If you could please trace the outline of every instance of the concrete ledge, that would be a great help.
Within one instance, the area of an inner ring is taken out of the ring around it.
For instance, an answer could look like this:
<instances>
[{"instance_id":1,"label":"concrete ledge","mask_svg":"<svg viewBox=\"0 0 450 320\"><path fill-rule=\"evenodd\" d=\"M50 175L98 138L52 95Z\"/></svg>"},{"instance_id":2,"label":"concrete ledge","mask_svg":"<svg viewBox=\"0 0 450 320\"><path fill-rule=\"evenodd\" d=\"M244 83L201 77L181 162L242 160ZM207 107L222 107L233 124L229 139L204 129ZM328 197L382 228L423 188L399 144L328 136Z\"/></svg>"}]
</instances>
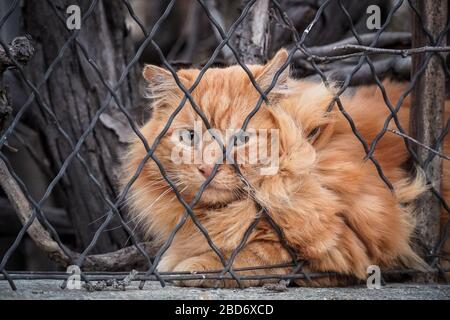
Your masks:
<instances>
[{"instance_id":1,"label":"concrete ledge","mask_svg":"<svg viewBox=\"0 0 450 320\"><path fill-rule=\"evenodd\" d=\"M327 300L348 300L352 299L363 300L374 300L397 299L406 300L410 299L429 300L450 300L450 285L389 284L379 289L368 289L364 287L330 288L289 288L285 291L279 292L273 291L266 288L230 289L181 288L169 285L162 289L158 282L147 282L143 290L138 290L138 282L133 282L123 291L110 289L99 291L89 292L85 289L77 290L60 289L61 281L55 280L16 280L17 291L12 291L6 281L0 281L0 300L11 299L72 299L76 300L95 299L118 299L122 300L149 299L201 299L205 300L218 299L244 300L248 299L259 300L306 300L310 299Z\"/></svg>"}]
</instances>

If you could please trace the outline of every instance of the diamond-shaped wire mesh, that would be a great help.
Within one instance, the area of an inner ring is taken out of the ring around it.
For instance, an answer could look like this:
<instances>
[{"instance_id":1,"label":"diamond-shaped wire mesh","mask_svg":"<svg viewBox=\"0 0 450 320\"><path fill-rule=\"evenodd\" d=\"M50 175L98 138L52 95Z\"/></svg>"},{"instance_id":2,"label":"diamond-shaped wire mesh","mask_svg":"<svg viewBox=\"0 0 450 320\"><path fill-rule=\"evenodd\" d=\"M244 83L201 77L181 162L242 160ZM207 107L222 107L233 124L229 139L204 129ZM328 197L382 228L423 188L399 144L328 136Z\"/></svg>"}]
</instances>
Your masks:
<instances>
[{"instance_id":1,"label":"diamond-shaped wire mesh","mask_svg":"<svg viewBox=\"0 0 450 320\"><path fill-rule=\"evenodd\" d=\"M324 83L328 83L328 73L322 70L324 62L354 58L352 68L343 79L328 110L336 108L343 114L366 154L366 160L372 163L387 188L394 189L375 155L376 148L379 142L388 131L388 126L393 119L413 161L425 169L438 156L448 162L448 157L439 152L450 127L450 119L447 119L443 131L433 146L426 146L430 151L427 160L422 164L412 146L416 142L401 125L397 115L404 100L411 92L433 56L438 56L442 63L446 76L450 74L443 53L449 50L443 42L450 27L449 23L436 38L422 24L423 32L429 37L430 45L422 51L424 58L398 101L390 101L382 81L376 70L373 55L380 54L410 56L413 51L377 48L377 43L387 29L392 18L404 1L396 1L386 16L386 20L368 43L356 30L354 20L342 0L329 0L321 2L312 21L305 30L297 30L279 0L270 0L271 15L292 37L294 42L289 51L288 61L275 73L270 86L264 91L258 84L253 75L231 43L236 31L252 9L257 0L244 1L240 15L226 31L211 11L205 0L197 0L198 4L213 30L220 38L219 44L204 65L190 88L184 86L177 73L175 67L164 55L163 50L154 39L174 10L176 0L168 2L163 13L150 30L138 16L129 0L122 1L127 12L144 36L131 59L127 61L116 82L112 84L106 70L97 64L95 57L91 56L89 45L78 38L83 29L68 31L65 26L66 17L64 9L53 1L47 0L48 4L60 22L61 30L47 31L66 33L67 39L38 81L31 81L26 69L9 52L7 43L1 38L0 43L15 69L15 73L27 86L28 96L0 137L0 148L7 146L7 139L16 131L21 120L30 108L39 108L55 129L57 134L69 147L70 152L61 161L55 174L41 198L34 199L25 182L15 171L4 151L0 149L0 159L4 165L1 170L11 178L10 184L17 186L13 193L29 207L15 209L28 211L30 214L14 241L2 258L0 264L0 271L15 289L13 280L32 276L26 273L10 272L6 270L7 263L17 249L27 232L36 232L35 224L40 223L46 232L44 236L32 238L42 242L37 245L64 265L76 265L82 269L103 262L101 255L90 255L99 239L115 219L125 231L138 255L149 269L137 275L142 287L147 280L158 280L164 287L165 281L202 279L233 280L240 286L244 280L283 279L290 280L334 276L336 273L314 273L303 270L305 263L287 241L282 228L277 224L264 204L255 200L257 213L233 252L227 256L212 239L196 212L196 207L203 193L218 172L219 164L215 165L211 173L190 202L185 199L154 152L161 140L167 133L175 118L188 102L201 119L207 130L212 127L207 118L192 95L205 73L216 61L225 47L230 51L237 64L244 70L253 86L260 96L257 103L244 120L241 130L245 131L254 115L258 112L283 71L293 63L298 55L302 55L313 73L319 76ZM121 95L120 90L130 73L140 69L139 59L147 47L153 48L164 66L172 75L177 85L184 95L162 130L152 144L147 141ZM121 208L133 184L141 173L148 161L154 161L162 176L184 209L183 215L165 242L151 256L146 245L141 242L122 214ZM44 213L43 206L63 179L67 179L67 171L75 162L81 165L90 182L98 192L98 197L105 205L107 209L89 244L79 254L65 245ZM102 181L97 178L83 149L87 140L91 138L102 117L114 104L145 148L146 154L133 176L114 200L108 193ZM98 104L80 136L75 137L62 125L54 108L43 95L42 89L72 50L88 62L96 81L102 85L107 95ZM361 68L369 66L372 78L381 92L389 114L382 129L370 143L365 140L347 111L341 97L351 85L353 78ZM193 222L223 266L221 270L208 271L202 274L176 273L159 273L156 268L178 232L189 219ZM309 34L323 17L323 11L333 2L337 3L340 11L335 13L346 17L357 48L353 53L338 55L317 55L305 44ZM245 246L256 226L263 219L276 231L280 242L290 255L292 262L284 264L243 268L234 268L233 263L239 253ZM82 279L86 281L110 278L123 279L124 272L108 273L105 267L101 273L82 272ZM449 222L442 229L442 235L433 252L434 258L445 259L440 254L448 235ZM101 1L93 0L82 16L82 27L101 6ZM16 0L0 19L0 31L14 11L19 10L20 1ZM443 209L449 212L448 204L434 187L429 190L441 202ZM39 275L45 278L67 279L69 275L57 272ZM234 142L217 139L223 153L223 160L230 156L225 146ZM289 268L289 273L258 274L258 270L265 269L274 270ZM251 186L237 164L233 164L236 174L247 186ZM432 259L430 264L442 272L447 272L441 266L438 259ZM409 0L408 5L421 22L421 14ZM105 264L122 263L113 261ZM246 274L245 270L255 272ZM406 274L412 270L403 270Z\"/></svg>"}]
</instances>

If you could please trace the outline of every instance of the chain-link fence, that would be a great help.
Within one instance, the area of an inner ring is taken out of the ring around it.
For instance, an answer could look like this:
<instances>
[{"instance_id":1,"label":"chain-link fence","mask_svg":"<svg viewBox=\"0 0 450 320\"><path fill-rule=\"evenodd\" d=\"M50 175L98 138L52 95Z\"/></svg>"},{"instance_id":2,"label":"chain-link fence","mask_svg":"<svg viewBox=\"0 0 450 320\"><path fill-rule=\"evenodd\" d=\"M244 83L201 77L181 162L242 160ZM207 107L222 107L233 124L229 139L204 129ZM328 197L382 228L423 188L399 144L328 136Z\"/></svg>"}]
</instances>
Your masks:
<instances>
[{"instance_id":1,"label":"chain-link fence","mask_svg":"<svg viewBox=\"0 0 450 320\"><path fill-rule=\"evenodd\" d=\"M382 24L371 33L360 35L345 1L335 0L321 1L306 29L300 30L295 26L283 1L244 1L237 19L226 28L209 1L199 0L195 2L219 40L209 59L203 64L191 87L186 87L177 73L175 64L167 59L155 38L175 7L176 0L168 1L162 14L150 29L138 16L131 0L117 1L144 37L121 70L98 65L90 47L97 44L79 40L91 16L107 10L99 0L94 0L81 12L80 29L67 30L67 6L51 1L46 3L52 15L58 19L61 30L40 30L39 32L66 34L65 42L53 56L37 55L45 61L46 70L39 70L37 79L31 80L29 68L24 66L25 60L13 49L34 50L15 42L10 45L1 39L1 72L10 67L28 92L20 107L2 120L0 147L0 183L14 212L19 216L23 226L2 257L0 265L3 280L7 280L14 290L14 279L63 279L65 287L70 275L63 271L14 271L7 268L9 261L27 234L39 248L64 267L71 266L71 274L78 266L82 281L123 279L136 265L147 269L133 274L134 280L141 280L141 288L147 280L157 280L163 287L166 281L187 280L231 280L240 285L247 280L303 280L307 282L317 278L339 276L336 272L311 272L304 268L308 264L290 244L283 231L264 204L253 197L257 213L233 251L226 254L212 239L204 225L197 206L205 190L217 174L220 164L216 163L191 202L185 199L175 180L169 176L154 151L171 126L175 118L188 102L208 129L213 127L192 94L210 67L216 65L219 56L226 55L244 70L259 96L258 102L244 120L240 132L246 131L252 118L259 112L284 70L293 65L294 74L299 77L317 77L327 85L331 80L339 84L327 112L337 108L347 121L365 153L365 160L372 164L387 188L395 192L392 182L388 179L375 155L380 140L387 134L395 134L401 137L414 163L424 170L430 188L424 200L418 202L419 240L426 260L432 268L427 272L412 270L390 270L383 274L431 275L436 280L445 280L447 256L444 251L450 221L440 212L450 212L441 189L449 184L449 177L442 174L442 165L450 160L443 147L450 125L450 119L444 119L445 87L449 72L445 53L450 50L445 40L450 27L447 23L447 1L395 1L385 14ZM123 95L123 86L129 86L129 75L141 71L140 57L148 47L153 48L163 65L173 77L183 97L152 144L146 140L130 107L132 100ZM157 246L151 242L142 242L128 222L124 203L133 184L145 168L147 162L155 163L170 191L182 205L184 212L163 244ZM22 120L32 108L38 109L59 142L63 141L67 152L56 166L57 170L40 198L35 198L11 161L14 145L7 143L17 131ZM131 177L114 199L110 189L91 167L94 158L101 157L102 150L83 151L90 139L95 139L97 127L105 124L105 117L112 107L142 144L147 152ZM58 189L58 185L65 183L75 190L86 186L77 183L77 177L67 173L76 162L95 190L92 200L105 204L106 210L98 217L98 225L87 246L79 253L63 242L44 205ZM51 78L65 64L71 64L66 60L68 51L74 51L90 70L83 72L87 82L95 81L104 94L102 100L96 101L78 137L61 120L57 111L65 105L55 106L51 93L42 89L51 81L65 81ZM203 236L223 267L198 273L182 272L158 272L157 266L186 222L191 221ZM370 142L362 136L342 100L342 96L356 83L361 82L375 83L380 91L389 114L382 128ZM233 267L233 263L261 220L270 226L291 258L291 262L276 265ZM271 33L270 22L292 36L287 58L266 89L261 87L247 64L264 62L268 55L267 40ZM323 21L324 11L331 5L338 10L332 14L344 17L353 37L331 45L307 46L307 39L315 28L333 28ZM401 6L408 6L414 19L412 38L408 36L410 48L394 48L405 39L404 33L386 32L393 17ZM112 226L115 221L133 245L108 252L92 253L99 240ZM382 78L394 71L410 79L398 101L390 101ZM398 113L404 101L411 94L411 131L400 124ZM16 0L1 14L0 29L20 7L20 1ZM233 145L238 136L234 134L229 142L217 140L223 152L222 161L230 157L231 150L225 145ZM233 164L236 175L249 189L249 193L256 192L237 164ZM119 71L115 82L111 81L111 70ZM6 93L1 108L9 104ZM397 69L399 60L408 64ZM392 120L397 128L388 127ZM264 269L272 272L251 272Z\"/></svg>"}]
</instances>

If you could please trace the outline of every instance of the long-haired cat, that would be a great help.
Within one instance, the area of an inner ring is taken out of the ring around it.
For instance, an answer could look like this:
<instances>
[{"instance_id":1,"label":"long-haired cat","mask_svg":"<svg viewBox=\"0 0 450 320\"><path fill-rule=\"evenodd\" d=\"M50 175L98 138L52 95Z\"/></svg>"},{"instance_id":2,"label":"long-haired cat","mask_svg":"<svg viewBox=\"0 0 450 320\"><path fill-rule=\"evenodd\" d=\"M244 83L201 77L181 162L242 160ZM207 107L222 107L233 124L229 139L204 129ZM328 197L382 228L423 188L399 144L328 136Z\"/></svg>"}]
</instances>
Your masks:
<instances>
[{"instance_id":1,"label":"long-haired cat","mask_svg":"<svg viewBox=\"0 0 450 320\"><path fill-rule=\"evenodd\" d=\"M254 200L263 205L272 219L283 231L285 239L299 260L305 261L304 270L311 272L333 272L365 280L368 265L377 265L384 269L399 267L425 269L426 265L411 247L414 226L414 208L409 204L426 190L424 176L419 172L413 176L404 168L409 157L402 138L388 131L378 143L374 157L395 190L391 192L370 160L364 160L366 154L346 119L336 106L328 112L334 93L323 84L291 79L287 68L279 77L273 89L248 124L247 128L267 132L274 128L278 134L277 169L276 174L261 174L263 162L239 163L238 167L255 192L249 192L249 187L237 174L233 164L225 162L219 165L217 174L207 187L194 209L194 213L227 260L240 243L248 227L261 213ZM247 116L255 107L260 96L240 65L226 68L210 68L192 93L192 97L213 128L224 135L225 130L241 128ZM128 201L132 218L152 240L162 245L183 216L185 209L162 176L155 162L150 159L130 189ZM164 167L167 175L175 184L186 202L190 203L213 169L214 162L174 162L173 151L182 141L184 149L204 149L195 142L194 122L202 120L187 100L185 105L175 117L172 124L153 152ZM158 270L168 272L222 270L223 264L189 216L158 265ZM149 84L153 110L152 119L142 127L141 132L151 146L184 96L169 71L149 64L142 73ZM268 221L263 216L234 260L233 269L292 262L292 258ZM389 112L379 91L373 86L360 88L352 97L342 97L343 106L354 122L362 138L369 144L381 129ZM265 65L248 65L262 91L271 85L275 74L287 59L287 51L281 50ZM141 141L136 138L124 160L123 184L128 182L147 153ZM237 286L234 280L217 281L204 279L182 281L178 284L194 286ZM235 271L239 275L288 274L292 267ZM181 83L189 89L199 74L197 68L177 71ZM397 101L404 86L385 82L391 101ZM301 284L328 285L337 284L340 280L332 276L311 281L296 281ZM398 116L404 128L408 128L408 100L404 101ZM251 139L243 139L230 153L240 148L249 151ZM242 281L245 286L267 283L269 279ZM188 132L186 139L172 139L177 130ZM204 123L200 131L207 132Z\"/></svg>"}]
</instances>

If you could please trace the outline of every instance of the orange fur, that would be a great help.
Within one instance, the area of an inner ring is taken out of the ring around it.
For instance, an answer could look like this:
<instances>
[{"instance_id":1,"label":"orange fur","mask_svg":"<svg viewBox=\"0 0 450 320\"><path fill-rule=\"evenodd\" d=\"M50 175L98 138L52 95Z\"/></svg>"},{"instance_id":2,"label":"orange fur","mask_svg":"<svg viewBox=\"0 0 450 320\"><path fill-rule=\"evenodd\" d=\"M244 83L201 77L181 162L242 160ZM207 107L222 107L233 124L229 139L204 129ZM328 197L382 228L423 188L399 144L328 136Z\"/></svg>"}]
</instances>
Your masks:
<instances>
[{"instance_id":1,"label":"orange fur","mask_svg":"<svg viewBox=\"0 0 450 320\"><path fill-rule=\"evenodd\" d=\"M371 160L364 161L364 149L353 133L347 121L335 106L331 113L326 112L334 94L322 84L289 79L287 70L281 74L275 87L269 95L268 106L265 102L249 123L249 128L279 129L280 140L279 169L277 175L261 176L258 172L258 165L239 165L242 172L257 191L252 196L229 164L223 164L194 209L196 215L208 232L212 240L228 259L241 240L246 230L258 213L252 197L264 204L274 221L281 227L288 242L299 258L307 261L306 269L310 271L332 271L365 279L367 266L374 264L386 268L401 266L422 269L427 266L413 251L410 244L414 227L413 208L408 204L425 190L424 179L420 173L414 179L402 166L409 158L402 139L388 131L378 144L374 156L396 190L393 194L380 178ZM259 95L240 66L234 66L222 69L208 69L192 96L213 127L222 130L241 127L245 118L255 106ZM184 209L164 180L154 162L149 160L130 190L128 202L133 219L156 243L163 244L183 216ZM198 271L223 269L222 263L189 217L158 265L160 271ZM170 157L173 144L169 135L175 128L189 128L198 117L189 101L175 118L168 132L161 140L155 151L170 178L174 181L186 202L191 201L205 179L195 164L174 164ZM146 66L144 76L150 84L150 95L154 98L152 119L140 130L151 145L164 127L170 115L178 105L183 95L168 72L155 66ZM369 144L380 130L389 113L380 93L374 86L359 88L353 97L342 97L343 107L352 118L361 136ZM251 234L245 246L236 257L233 268L276 264L290 261L290 256L281 244L278 236L266 220L262 219ZM269 86L276 71L285 62L287 54L283 49L265 66L248 66L258 82L264 90ZM124 183L129 180L146 154L145 147L136 139L124 161ZM180 80L188 89L198 76L199 70L189 69L177 72ZM386 83L391 101L396 102L403 88L400 84ZM245 275L258 274L288 273L290 268L238 272ZM398 113L404 129L408 128L408 98ZM183 285L209 286L218 285L213 280L183 281ZM337 284L330 277L316 281L317 285ZM260 285L268 281L255 280L243 282L246 285ZM235 281L221 281L219 286L236 286ZM315 128L320 128L315 137L307 137ZM448 200L449 194L447 182L444 192ZM447 162L444 171L447 177L449 170Z\"/></svg>"}]
</instances>

